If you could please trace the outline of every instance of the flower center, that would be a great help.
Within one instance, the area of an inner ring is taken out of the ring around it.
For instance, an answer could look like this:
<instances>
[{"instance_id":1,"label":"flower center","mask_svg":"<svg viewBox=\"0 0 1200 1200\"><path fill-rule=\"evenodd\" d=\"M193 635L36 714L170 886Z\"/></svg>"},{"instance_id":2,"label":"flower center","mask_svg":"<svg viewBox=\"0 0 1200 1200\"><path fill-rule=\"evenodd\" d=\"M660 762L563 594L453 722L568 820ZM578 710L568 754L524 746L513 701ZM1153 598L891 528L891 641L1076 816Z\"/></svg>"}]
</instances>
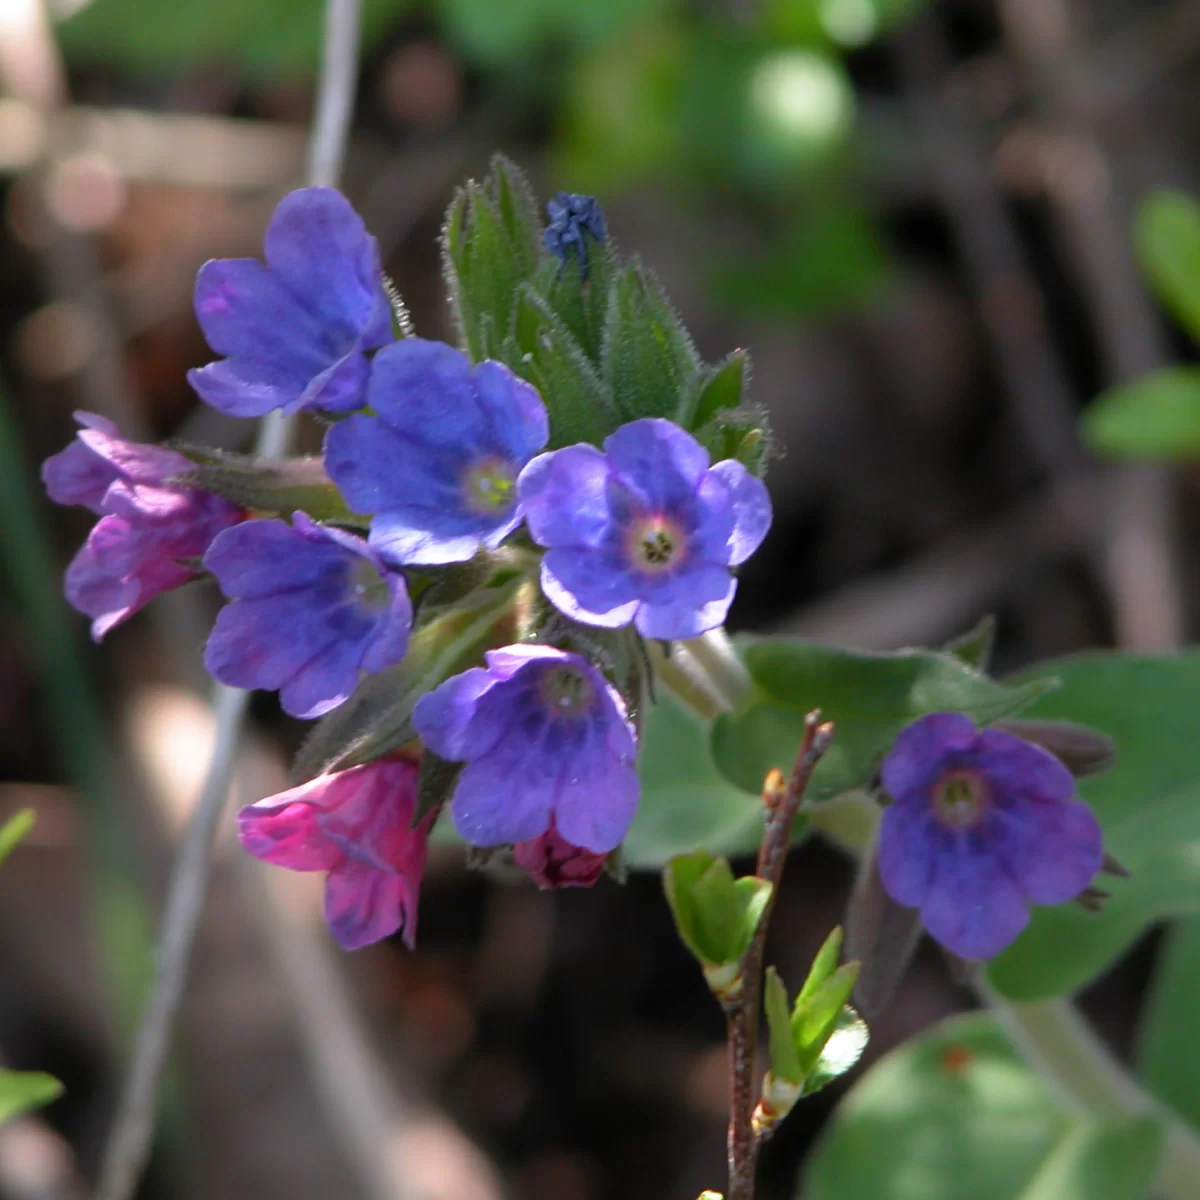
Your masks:
<instances>
[{"instance_id":1,"label":"flower center","mask_svg":"<svg viewBox=\"0 0 1200 1200\"><path fill-rule=\"evenodd\" d=\"M462 489L466 505L472 512L490 516L505 512L512 506L515 490L515 480L511 465L498 458L487 458L472 465L465 472L462 479Z\"/></svg>"},{"instance_id":2,"label":"flower center","mask_svg":"<svg viewBox=\"0 0 1200 1200\"><path fill-rule=\"evenodd\" d=\"M595 692L594 684L582 671L570 666L555 666L544 673L540 682L541 697L549 710L555 715L564 718L575 718L587 712L591 707Z\"/></svg>"},{"instance_id":3,"label":"flower center","mask_svg":"<svg viewBox=\"0 0 1200 1200\"><path fill-rule=\"evenodd\" d=\"M664 516L659 515L641 519L634 524L630 531L627 544L631 560L638 569L647 574L656 574L666 571L677 564L685 549L685 537L677 524Z\"/></svg>"},{"instance_id":4,"label":"flower center","mask_svg":"<svg viewBox=\"0 0 1200 1200\"><path fill-rule=\"evenodd\" d=\"M977 774L967 771L954 771L942 778L935 786L933 796L934 812L944 824L955 829L964 829L976 823L986 807L988 797L985 783Z\"/></svg>"},{"instance_id":5,"label":"flower center","mask_svg":"<svg viewBox=\"0 0 1200 1200\"><path fill-rule=\"evenodd\" d=\"M350 577L350 586L355 600L360 607L374 611L384 610L390 603L390 597L386 581L370 561L360 558L351 568Z\"/></svg>"}]
</instances>

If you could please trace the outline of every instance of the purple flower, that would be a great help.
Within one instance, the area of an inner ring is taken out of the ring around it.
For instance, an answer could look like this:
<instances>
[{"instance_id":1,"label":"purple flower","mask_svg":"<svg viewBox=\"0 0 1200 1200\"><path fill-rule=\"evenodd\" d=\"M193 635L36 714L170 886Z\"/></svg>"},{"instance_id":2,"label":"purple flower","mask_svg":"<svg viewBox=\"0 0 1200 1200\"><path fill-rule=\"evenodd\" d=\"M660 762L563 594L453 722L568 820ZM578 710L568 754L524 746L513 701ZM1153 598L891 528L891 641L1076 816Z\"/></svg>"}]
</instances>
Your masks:
<instances>
[{"instance_id":1,"label":"purple flower","mask_svg":"<svg viewBox=\"0 0 1200 1200\"><path fill-rule=\"evenodd\" d=\"M487 361L473 367L463 353L445 344L409 337L378 353L373 366L367 400L374 415L359 414L339 422L325 435L326 468L353 511L373 514L369 541L387 561L403 564L439 564L469 560L481 547L495 548L523 519L514 484L522 468L545 444L549 435L546 410L537 391L498 362Z\"/></svg>"},{"instance_id":2,"label":"purple flower","mask_svg":"<svg viewBox=\"0 0 1200 1200\"><path fill-rule=\"evenodd\" d=\"M92 618L92 635L97 641L161 593L182 585L199 576L195 563L219 533L245 519L243 510L223 498L201 490L176 486L171 481L192 471L192 462L174 451L124 440L113 423L95 414L80 412L75 415L82 427L75 442L43 463L42 474L49 496L58 503L84 506L102 516L65 572L65 592L72 606Z\"/></svg>"},{"instance_id":3,"label":"purple flower","mask_svg":"<svg viewBox=\"0 0 1200 1200\"><path fill-rule=\"evenodd\" d=\"M594 853L573 844L563 838L552 821L550 827L537 837L513 845L513 856L517 865L526 872L540 889L552 889L564 887L589 887L595 884L604 872L607 855Z\"/></svg>"},{"instance_id":4,"label":"purple flower","mask_svg":"<svg viewBox=\"0 0 1200 1200\"><path fill-rule=\"evenodd\" d=\"M362 538L318 524L298 511L291 526L281 520L252 520L225 532L214 541L203 561L231 602L220 611L205 650L205 666L214 677L231 686L280 691L281 706L291 715L305 719L318 717L346 700L357 686L360 669L373 674L399 662L405 654L413 614L403 576L388 570Z\"/></svg>"},{"instance_id":5,"label":"purple flower","mask_svg":"<svg viewBox=\"0 0 1200 1200\"><path fill-rule=\"evenodd\" d=\"M560 191L547 204L548 224L543 234L544 242L548 250L565 264L569 254L574 251L578 257L582 277L587 278L589 266L586 233L598 246L606 241L606 228L603 213L597 201L592 197L580 194L572 194Z\"/></svg>"},{"instance_id":6,"label":"purple flower","mask_svg":"<svg viewBox=\"0 0 1200 1200\"><path fill-rule=\"evenodd\" d=\"M487 666L456 675L419 700L413 714L413 726L431 750L448 760L468 763L457 782L450 811L458 831L468 843L485 847L533 840L554 827L565 842L596 854L605 854L620 844L633 817L641 790L635 766L636 740L619 695L598 670L576 654L541 645L516 645L487 652Z\"/></svg>"},{"instance_id":7,"label":"purple flower","mask_svg":"<svg viewBox=\"0 0 1200 1200\"><path fill-rule=\"evenodd\" d=\"M425 866L432 813L412 829L419 768L406 758L392 757L321 777L243 808L238 812L239 835L243 847L260 860L296 871L328 871L325 893L325 919L338 942L347 950L357 949L401 931L406 944L413 949L417 924L419 887Z\"/></svg>"},{"instance_id":8,"label":"purple flower","mask_svg":"<svg viewBox=\"0 0 1200 1200\"><path fill-rule=\"evenodd\" d=\"M691 638L722 624L737 586L729 570L745 561L761 542L771 523L770 499L763 484L734 459L710 465L709 455L694 438L669 420L649 418L628 423L604 441L604 452L583 443L538 456L522 471L518 490L532 537L548 550L542 564L542 588L563 613L586 624L615 627L633 622L644 636L662 639Z\"/></svg>"},{"instance_id":9,"label":"purple flower","mask_svg":"<svg viewBox=\"0 0 1200 1200\"><path fill-rule=\"evenodd\" d=\"M1085 891L1103 862L1102 831L1090 808L1076 798L1073 776L1050 752L996 728L977 729L968 716L937 712L917 720L902 731L882 766L882 782L893 801L883 815L877 863L886 892L899 904L919 909L923 924L936 940L963 959L990 959L1009 945L1028 924L1030 904L1060 904Z\"/></svg>"},{"instance_id":10,"label":"purple flower","mask_svg":"<svg viewBox=\"0 0 1200 1200\"><path fill-rule=\"evenodd\" d=\"M331 188L307 188L291 192L278 204L265 235L265 265L254 258L211 260L202 266L195 287L195 310L206 339L223 360L189 372L189 383L208 404L225 413L242 417L256 417L279 408L285 412L314 407L337 413L362 407L369 368L366 353L392 341L391 311L383 286L377 245L345 197Z\"/></svg>"}]
</instances>

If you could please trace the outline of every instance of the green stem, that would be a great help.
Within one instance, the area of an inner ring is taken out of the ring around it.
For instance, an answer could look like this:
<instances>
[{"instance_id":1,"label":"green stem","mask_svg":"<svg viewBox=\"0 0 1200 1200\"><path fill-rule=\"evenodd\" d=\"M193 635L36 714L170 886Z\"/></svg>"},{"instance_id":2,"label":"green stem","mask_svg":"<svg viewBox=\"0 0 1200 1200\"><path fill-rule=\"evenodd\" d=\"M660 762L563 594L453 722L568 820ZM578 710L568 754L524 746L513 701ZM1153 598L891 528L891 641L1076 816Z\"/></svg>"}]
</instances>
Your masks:
<instances>
[{"instance_id":1,"label":"green stem","mask_svg":"<svg viewBox=\"0 0 1200 1200\"><path fill-rule=\"evenodd\" d=\"M1113 1058L1069 1001L1058 999L1030 1002L1010 1002L982 984L979 991L1030 1067L1037 1071L1062 1101L1081 1114L1103 1118L1128 1118L1150 1114L1162 1119L1165 1129L1164 1152L1153 1192L1164 1200L1189 1200L1196 1196L1200 1175L1200 1136L1151 1097L1130 1074Z\"/></svg>"}]
</instances>

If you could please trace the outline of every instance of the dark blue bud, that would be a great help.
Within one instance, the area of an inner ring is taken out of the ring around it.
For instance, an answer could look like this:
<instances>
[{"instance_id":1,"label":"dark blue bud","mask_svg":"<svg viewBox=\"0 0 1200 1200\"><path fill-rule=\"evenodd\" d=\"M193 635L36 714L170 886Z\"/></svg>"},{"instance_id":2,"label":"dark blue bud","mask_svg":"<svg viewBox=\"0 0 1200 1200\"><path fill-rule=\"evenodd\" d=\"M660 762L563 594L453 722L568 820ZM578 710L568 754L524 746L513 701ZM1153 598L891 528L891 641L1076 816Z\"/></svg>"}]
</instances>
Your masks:
<instances>
[{"instance_id":1,"label":"dark blue bud","mask_svg":"<svg viewBox=\"0 0 1200 1200\"><path fill-rule=\"evenodd\" d=\"M603 212L595 198L586 195L558 192L547 204L549 223L544 232L544 242L548 250L565 264L573 248L578 257L581 274L585 279L588 274L588 247L584 235L588 234L598 244L603 244L606 238L606 230Z\"/></svg>"}]
</instances>

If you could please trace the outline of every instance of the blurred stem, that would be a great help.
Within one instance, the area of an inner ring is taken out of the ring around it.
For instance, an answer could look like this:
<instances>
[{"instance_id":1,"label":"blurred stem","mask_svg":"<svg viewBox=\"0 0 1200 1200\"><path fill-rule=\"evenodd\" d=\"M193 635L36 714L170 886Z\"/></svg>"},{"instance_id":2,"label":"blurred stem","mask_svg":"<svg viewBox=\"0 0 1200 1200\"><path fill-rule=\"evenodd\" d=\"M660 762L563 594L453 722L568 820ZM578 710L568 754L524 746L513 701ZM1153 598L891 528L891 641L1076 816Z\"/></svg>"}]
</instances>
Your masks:
<instances>
[{"instance_id":1,"label":"blurred stem","mask_svg":"<svg viewBox=\"0 0 1200 1200\"><path fill-rule=\"evenodd\" d=\"M791 828L814 768L832 742L833 723L821 723L818 710L806 716L804 735L789 780L776 770L767 777L763 793L765 823L755 873L772 884L769 900L741 965L743 991L740 1000L729 1009L727 1030L729 1065L730 1118L727 1143L729 1170L728 1200L754 1200L758 1152L761 1138L752 1125L756 1101L756 1055L766 936L791 842Z\"/></svg>"},{"instance_id":2,"label":"blurred stem","mask_svg":"<svg viewBox=\"0 0 1200 1200\"><path fill-rule=\"evenodd\" d=\"M687 709L704 721L712 721L723 712L730 711L732 707L723 696L708 674L693 657L684 643L672 643L666 651L660 642L646 641L647 652L657 680Z\"/></svg>"},{"instance_id":3,"label":"blurred stem","mask_svg":"<svg viewBox=\"0 0 1200 1200\"><path fill-rule=\"evenodd\" d=\"M149 936L144 922L141 896L133 882L137 877L123 832L125 822L118 799L118 767L106 748L103 725L61 602L59 571L47 551L48 541L20 450L21 440L4 391L0 387L0 521L5 532L0 541L0 562L12 587L25 629L41 667L42 688L58 757L72 783L87 800L78 807L88 827L89 867L96 877L91 893L98 897L101 956L111 1006L120 1029L131 1029L149 955Z\"/></svg>"},{"instance_id":4,"label":"blurred stem","mask_svg":"<svg viewBox=\"0 0 1200 1200\"><path fill-rule=\"evenodd\" d=\"M158 1090L189 962L191 948L203 908L214 841L231 783L248 694L218 685L212 694L217 724L216 741L204 785L186 829L171 880L151 995L138 1034L133 1060L104 1157L95 1200L128 1200L134 1194L148 1155L155 1124ZM360 16L360 0L327 0L321 72L310 148L309 183L331 187L337 182L344 156L357 78ZM255 451L258 458L276 458L286 453L293 421L277 412L268 414L260 425Z\"/></svg>"},{"instance_id":5,"label":"blurred stem","mask_svg":"<svg viewBox=\"0 0 1200 1200\"><path fill-rule=\"evenodd\" d=\"M729 710L736 710L753 687L751 678L723 627L719 627L682 644L703 672L713 688L724 699Z\"/></svg>"},{"instance_id":6,"label":"blurred stem","mask_svg":"<svg viewBox=\"0 0 1200 1200\"><path fill-rule=\"evenodd\" d=\"M1166 1110L1115 1060L1069 1001L1062 999L1027 1002L1008 1001L982 983L978 989L1028 1064L1036 1070L1066 1105L1083 1115L1102 1118L1129 1118L1150 1114L1160 1117L1165 1127L1163 1154L1153 1192L1164 1200L1188 1200L1196 1196L1200 1171L1200 1138L1192 1129Z\"/></svg>"}]
</instances>

